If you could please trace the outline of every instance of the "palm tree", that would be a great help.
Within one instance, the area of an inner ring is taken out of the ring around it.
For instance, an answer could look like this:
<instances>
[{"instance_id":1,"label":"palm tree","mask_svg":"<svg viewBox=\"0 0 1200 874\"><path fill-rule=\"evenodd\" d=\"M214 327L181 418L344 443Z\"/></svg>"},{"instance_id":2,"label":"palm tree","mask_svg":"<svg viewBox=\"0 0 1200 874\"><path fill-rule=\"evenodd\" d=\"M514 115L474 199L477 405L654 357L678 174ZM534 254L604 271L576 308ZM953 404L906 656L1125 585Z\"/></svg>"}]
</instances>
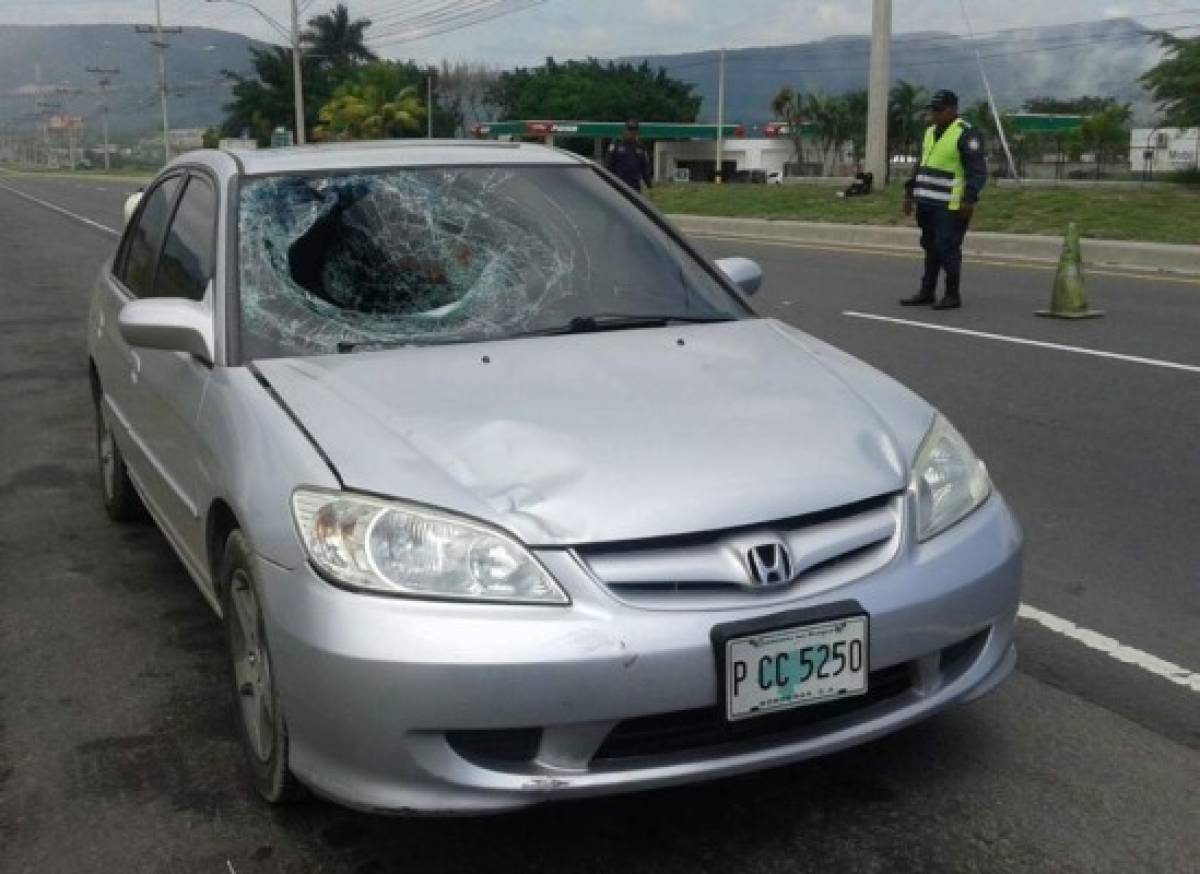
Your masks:
<instances>
[{"instance_id":1,"label":"palm tree","mask_svg":"<svg viewBox=\"0 0 1200 874\"><path fill-rule=\"evenodd\" d=\"M227 136L236 136L248 128L263 146L270 141L271 131L280 126L291 128L294 121L291 51L280 46L261 49L251 48L252 74L247 75L228 71L223 73L232 83L232 99L223 107L227 115L221 127ZM317 109L330 97L328 75L317 66L315 59L304 57L302 69L304 88L306 127L310 127L317 117Z\"/></svg>"},{"instance_id":2,"label":"palm tree","mask_svg":"<svg viewBox=\"0 0 1200 874\"><path fill-rule=\"evenodd\" d=\"M839 148L852 136L853 120L850 108L846 99L842 97L830 97L819 94L806 94L803 98L803 113L806 118L815 128L821 148L825 175L832 175Z\"/></svg>"},{"instance_id":3,"label":"palm tree","mask_svg":"<svg viewBox=\"0 0 1200 874\"><path fill-rule=\"evenodd\" d=\"M771 111L775 117L785 123L788 127L793 144L795 162L799 163L803 161L801 97L790 87L784 85L772 99L770 105Z\"/></svg>"},{"instance_id":4,"label":"palm tree","mask_svg":"<svg viewBox=\"0 0 1200 874\"><path fill-rule=\"evenodd\" d=\"M347 5L339 2L332 11L315 16L308 21L308 27L302 35L302 42L307 51L319 59L324 66L344 70L360 63L378 61L378 56L365 45L365 33L372 23L367 17L351 20Z\"/></svg>"},{"instance_id":5,"label":"palm tree","mask_svg":"<svg viewBox=\"0 0 1200 874\"><path fill-rule=\"evenodd\" d=\"M317 140L346 140L395 138L418 132L426 113L413 87L405 82L403 73L396 65L386 62L375 62L354 72L350 80L336 89L333 96L319 111L320 124L313 130Z\"/></svg>"},{"instance_id":6,"label":"palm tree","mask_svg":"<svg viewBox=\"0 0 1200 874\"><path fill-rule=\"evenodd\" d=\"M928 93L923 87L914 85L904 80L899 80L891 90L889 97L889 124L891 144L890 152L898 152L911 156L918 146L926 125L925 116L928 99Z\"/></svg>"}]
</instances>

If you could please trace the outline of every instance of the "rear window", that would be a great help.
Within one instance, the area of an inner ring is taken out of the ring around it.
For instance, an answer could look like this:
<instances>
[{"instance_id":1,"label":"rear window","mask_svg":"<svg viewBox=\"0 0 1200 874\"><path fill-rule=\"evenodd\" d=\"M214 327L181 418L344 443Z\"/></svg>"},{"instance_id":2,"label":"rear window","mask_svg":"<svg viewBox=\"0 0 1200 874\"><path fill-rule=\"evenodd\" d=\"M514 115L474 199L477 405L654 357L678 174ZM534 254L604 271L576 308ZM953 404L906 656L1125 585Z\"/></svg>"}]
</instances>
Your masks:
<instances>
[{"instance_id":1,"label":"rear window","mask_svg":"<svg viewBox=\"0 0 1200 874\"><path fill-rule=\"evenodd\" d=\"M563 326L575 318L617 315L692 318L737 318L749 315L745 307L680 246L601 177L588 167L427 168L316 176L273 176L249 179L240 187L239 276L243 354L249 358L323 354L374 345L431 344L499 339Z\"/></svg>"}]
</instances>

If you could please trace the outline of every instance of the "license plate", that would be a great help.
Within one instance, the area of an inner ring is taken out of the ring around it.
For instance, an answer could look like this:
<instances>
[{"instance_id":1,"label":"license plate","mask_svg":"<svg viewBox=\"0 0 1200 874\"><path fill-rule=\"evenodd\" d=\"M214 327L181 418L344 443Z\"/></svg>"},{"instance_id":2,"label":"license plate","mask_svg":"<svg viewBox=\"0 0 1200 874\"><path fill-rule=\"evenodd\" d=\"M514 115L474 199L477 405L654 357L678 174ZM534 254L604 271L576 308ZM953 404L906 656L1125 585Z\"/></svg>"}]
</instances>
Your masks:
<instances>
[{"instance_id":1,"label":"license plate","mask_svg":"<svg viewBox=\"0 0 1200 874\"><path fill-rule=\"evenodd\" d=\"M725 642L726 718L734 721L840 698L865 694L867 690L868 658L868 619L864 614L729 638Z\"/></svg>"}]
</instances>

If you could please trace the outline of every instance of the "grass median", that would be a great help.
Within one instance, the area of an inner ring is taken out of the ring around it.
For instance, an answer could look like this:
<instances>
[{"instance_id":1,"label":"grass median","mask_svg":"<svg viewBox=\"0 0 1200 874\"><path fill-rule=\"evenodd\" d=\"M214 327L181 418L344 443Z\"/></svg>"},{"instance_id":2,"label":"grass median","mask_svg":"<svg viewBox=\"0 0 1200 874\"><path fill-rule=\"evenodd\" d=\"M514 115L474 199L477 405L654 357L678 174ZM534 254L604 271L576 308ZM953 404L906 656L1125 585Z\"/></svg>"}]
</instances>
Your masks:
<instances>
[{"instance_id":1,"label":"grass median","mask_svg":"<svg viewBox=\"0 0 1200 874\"><path fill-rule=\"evenodd\" d=\"M1200 187L1107 189L987 187L972 222L972 230L1024 234L1062 235L1070 221L1078 222L1083 236L1101 239L1200 245ZM663 184L652 189L649 196L665 213L888 226L902 226L912 222L901 214L902 188L894 184L886 192L868 197L843 199L835 196L838 189L822 185L753 185Z\"/></svg>"}]
</instances>

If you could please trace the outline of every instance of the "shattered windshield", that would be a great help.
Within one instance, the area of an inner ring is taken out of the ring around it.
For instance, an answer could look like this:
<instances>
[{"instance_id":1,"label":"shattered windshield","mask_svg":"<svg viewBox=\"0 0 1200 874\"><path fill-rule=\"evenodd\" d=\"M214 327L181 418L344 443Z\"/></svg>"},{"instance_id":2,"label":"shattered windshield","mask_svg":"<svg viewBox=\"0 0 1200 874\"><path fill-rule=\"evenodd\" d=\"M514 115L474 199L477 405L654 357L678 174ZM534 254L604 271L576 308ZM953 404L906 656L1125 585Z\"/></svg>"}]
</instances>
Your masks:
<instances>
[{"instance_id":1,"label":"shattered windshield","mask_svg":"<svg viewBox=\"0 0 1200 874\"><path fill-rule=\"evenodd\" d=\"M549 332L601 318L710 320L747 317L747 309L667 235L589 167L526 166L398 169L324 175L282 175L248 179L240 189L239 278L243 353L247 359L332 353L376 346L464 342Z\"/></svg>"}]
</instances>

